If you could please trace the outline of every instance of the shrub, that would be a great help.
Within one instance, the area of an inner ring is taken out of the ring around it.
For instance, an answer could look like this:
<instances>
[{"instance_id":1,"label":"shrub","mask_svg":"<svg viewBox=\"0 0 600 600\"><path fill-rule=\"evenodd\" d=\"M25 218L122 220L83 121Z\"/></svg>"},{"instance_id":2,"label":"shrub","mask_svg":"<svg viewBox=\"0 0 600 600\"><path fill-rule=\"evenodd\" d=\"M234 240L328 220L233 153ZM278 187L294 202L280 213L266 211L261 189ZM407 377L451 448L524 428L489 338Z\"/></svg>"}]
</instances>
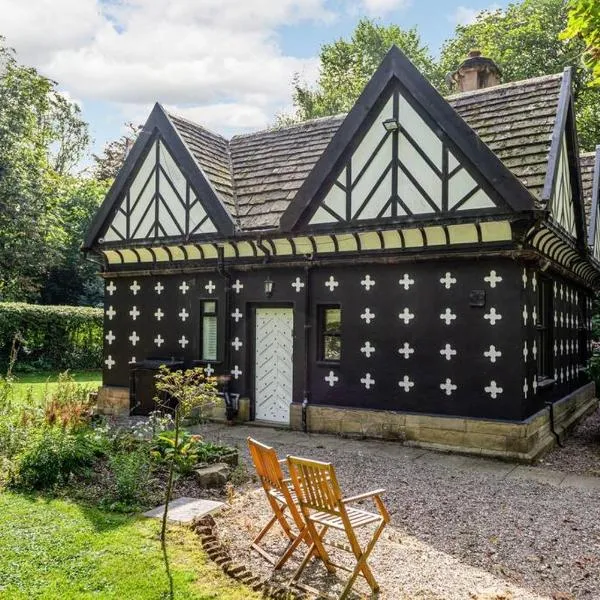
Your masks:
<instances>
[{"instance_id":1,"label":"shrub","mask_svg":"<svg viewBox=\"0 0 600 600\"><path fill-rule=\"evenodd\" d=\"M143 500L146 492L150 477L150 462L147 449L143 446L132 452L119 452L110 458L110 468L114 478L115 484L115 490L113 500L120 504L130 505Z\"/></svg>"},{"instance_id":2,"label":"shrub","mask_svg":"<svg viewBox=\"0 0 600 600\"><path fill-rule=\"evenodd\" d=\"M170 430L160 433L154 440L152 446L152 456L160 462L169 463L174 460L175 471L184 476L190 474L197 463L200 462L200 455L202 443L200 436L192 435L185 431L180 431L176 445L175 440L175 431Z\"/></svg>"},{"instance_id":3,"label":"shrub","mask_svg":"<svg viewBox=\"0 0 600 600\"><path fill-rule=\"evenodd\" d=\"M68 371L59 374L57 384L52 393L46 393L45 397L44 414L45 420L48 425L60 424L64 427L76 427L89 422L93 403L90 396L91 388L77 383L73 378Z\"/></svg>"},{"instance_id":4,"label":"shrub","mask_svg":"<svg viewBox=\"0 0 600 600\"><path fill-rule=\"evenodd\" d=\"M22 303L0 303L0 370L6 370L10 362L11 347L16 335L20 341L20 347L18 368L22 370L51 370L98 368L102 365L103 318L102 309L82 307L33 305Z\"/></svg>"},{"instance_id":5,"label":"shrub","mask_svg":"<svg viewBox=\"0 0 600 600\"><path fill-rule=\"evenodd\" d=\"M65 484L72 475L86 475L89 469L103 452L103 440L90 429L74 432L57 427L45 427L34 432L23 451L16 458L12 480L13 486L28 489L44 489L51 488L58 484Z\"/></svg>"}]
</instances>

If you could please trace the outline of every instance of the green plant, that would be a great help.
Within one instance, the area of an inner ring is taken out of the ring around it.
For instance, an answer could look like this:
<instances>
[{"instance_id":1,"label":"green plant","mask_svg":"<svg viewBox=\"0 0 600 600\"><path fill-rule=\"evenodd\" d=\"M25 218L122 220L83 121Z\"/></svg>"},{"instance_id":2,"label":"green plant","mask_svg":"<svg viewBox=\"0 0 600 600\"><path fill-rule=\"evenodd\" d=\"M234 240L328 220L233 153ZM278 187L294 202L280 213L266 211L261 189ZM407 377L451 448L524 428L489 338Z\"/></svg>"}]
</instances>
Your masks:
<instances>
[{"instance_id":1,"label":"green plant","mask_svg":"<svg viewBox=\"0 0 600 600\"><path fill-rule=\"evenodd\" d=\"M0 303L0 370L10 366L12 353L15 348L15 336L17 336L19 356L18 368L24 370L28 367L43 370L53 369L57 370L97 368L102 364L102 343L103 313L101 309L65 306L34 305L22 303Z\"/></svg>"},{"instance_id":2,"label":"green plant","mask_svg":"<svg viewBox=\"0 0 600 600\"><path fill-rule=\"evenodd\" d=\"M143 500L150 479L151 469L150 461L147 448L143 446L132 452L119 452L109 459L110 468L113 476L115 484L113 502L121 503L127 505L133 505Z\"/></svg>"},{"instance_id":3,"label":"green plant","mask_svg":"<svg viewBox=\"0 0 600 600\"><path fill-rule=\"evenodd\" d=\"M48 425L59 424L64 427L76 427L89 422L91 415L92 402L90 398L91 388L77 383L68 371L59 374L57 383L52 392L46 391L44 411L45 420Z\"/></svg>"},{"instance_id":4,"label":"green plant","mask_svg":"<svg viewBox=\"0 0 600 600\"><path fill-rule=\"evenodd\" d=\"M58 484L65 484L72 475L84 476L104 449L103 440L91 429L73 432L57 427L46 427L35 431L32 435L25 448L17 455L11 480L11 484L15 487L26 489L44 489L51 488Z\"/></svg>"},{"instance_id":5,"label":"green plant","mask_svg":"<svg viewBox=\"0 0 600 600\"><path fill-rule=\"evenodd\" d=\"M201 437L192 435L185 431L176 436L175 431L169 430L160 433L154 440L151 447L152 451L152 455L156 460L169 464L173 461L177 473L184 476L190 474L193 470L194 466L199 462L202 451L202 445Z\"/></svg>"}]
</instances>

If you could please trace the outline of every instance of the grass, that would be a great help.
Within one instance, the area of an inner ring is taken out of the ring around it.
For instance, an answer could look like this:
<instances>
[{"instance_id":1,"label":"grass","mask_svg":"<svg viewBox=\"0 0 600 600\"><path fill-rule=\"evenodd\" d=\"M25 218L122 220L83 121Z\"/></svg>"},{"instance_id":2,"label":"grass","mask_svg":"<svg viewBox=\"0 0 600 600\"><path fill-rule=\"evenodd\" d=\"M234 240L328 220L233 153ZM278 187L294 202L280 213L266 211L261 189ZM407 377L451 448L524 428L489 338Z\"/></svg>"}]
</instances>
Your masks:
<instances>
[{"instance_id":1,"label":"grass","mask_svg":"<svg viewBox=\"0 0 600 600\"><path fill-rule=\"evenodd\" d=\"M16 402L23 402L27 398L29 389L31 389L33 400L39 402L44 396L46 391L51 392L56 385L59 373L57 372L39 372L24 374L16 373L13 400ZM94 389L101 385L102 376L101 371L93 371L74 371L70 373L77 382Z\"/></svg>"},{"instance_id":2,"label":"grass","mask_svg":"<svg viewBox=\"0 0 600 600\"><path fill-rule=\"evenodd\" d=\"M113 599L160 600L169 598L169 587L158 537L160 521L104 512L68 501L0 492L0 597L4 600L23 600L33 598L44 600L62 600ZM206 558L198 539L189 529L172 526L169 530L169 559L176 600L207 600L212 599L247 600L260 597L228 578Z\"/></svg>"}]
</instances>

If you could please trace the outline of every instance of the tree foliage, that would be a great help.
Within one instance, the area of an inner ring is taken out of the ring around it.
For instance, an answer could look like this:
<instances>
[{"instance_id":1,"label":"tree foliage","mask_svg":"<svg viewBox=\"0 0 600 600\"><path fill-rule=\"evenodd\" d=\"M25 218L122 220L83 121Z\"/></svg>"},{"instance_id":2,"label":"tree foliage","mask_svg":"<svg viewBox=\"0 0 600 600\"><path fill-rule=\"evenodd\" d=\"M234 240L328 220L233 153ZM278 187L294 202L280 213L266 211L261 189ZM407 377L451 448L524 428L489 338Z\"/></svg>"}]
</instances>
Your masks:
<instances>
[{"instance_id":1,"label":"tree foliage","mask_svg":"<svg viewBox=\"0 0 600 600\"><path fill-rule=\"evenodd\" d=\"M135 142L139 133L143 125L135 125L130 122L125 124L126 129L126 133L117 140L111 141L105 145L101 155L94 154L93 157L95 163L93 171L94 178L101 181L113 180L123 164L128 153Z\"/></svg>"},{"instance_id":2,"label":"tree foliage","mask_svg":"<svg viewBox=\"0 0 600 600\"><path fill-rule=\"evenodd\" d=\"M567 25L561 35L561 39L572 40L576 38L582 38L585 45L585 50L583 57L585 66L590 69L592 79L591 84L596 87L600 86L600 3L596 0L569 0L567 5L568 13Z\"/></svg>"},{"instance_id":3,"label":"tree foliage","mask_svg":"<svg viewBox=\"0 0 600 600\"><path fill-rule=\"evenodd\" d=\"M445 75L456 70L471 49L477 48L486 56L493 58L502 70L504 83L561 72L568 66L573 66L578 128L581 146L591 150L600 139L600 99L595 91L588 86L592 76L579 60L588 45L588 55L595 55L593 48L598 48L592 24L588 26L586 42L573 32L566 40L560 39L560 33L568 24L567 10L563 0L523 0L509 5L504 9L482 11L474 23L458 25L453 36L444 43L438 60L433 59L429 50L421 41L418 32L413 29L405 31L394 25L382 25L366 19L360 21L349 40L341 39L321 47L320 57L320 74L314 89L302 84L295 77L294 114L279 116L279 124L345 112L350 109L392 43L398 45L417 67L442 94L454 91L449 88ZM594 0L572 0L587 7L586 11L577 15L596 15L600 10L600 4Z\"/></svg>"},{"instance_id":4,"label":"tree foliage","mask_svg":"<svg viewBox=\"0 0 600 600\"><path fill-rule=\"evenodd\" d=\"M438 75L434 61L416 29L403 30L398 25L380 25L369 19L361 19L352 35L350 40L339 39L329 44L322 46L320 54L320 73L316 88L312 89L296 76L294 83L294 95L295 115L281 115L278 120L282 124L291 121L302 120L341 113L349 110L392 44L395 44L407 55L422 73L435 82Z\"/></svg>"}]
</instances>

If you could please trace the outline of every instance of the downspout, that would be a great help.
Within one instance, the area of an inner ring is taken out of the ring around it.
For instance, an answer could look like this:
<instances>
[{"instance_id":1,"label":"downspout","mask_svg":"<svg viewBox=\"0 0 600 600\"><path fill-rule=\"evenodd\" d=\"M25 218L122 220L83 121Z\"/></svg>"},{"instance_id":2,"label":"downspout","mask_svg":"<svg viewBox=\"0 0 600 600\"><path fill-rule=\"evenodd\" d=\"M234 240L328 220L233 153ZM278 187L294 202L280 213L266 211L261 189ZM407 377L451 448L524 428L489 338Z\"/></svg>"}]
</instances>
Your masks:
<instances>
[{"instance_id":1,"label":"downspout","mask_svg":"<svg viewBox=\"0 0 600 600\"><path fill-rule=\"evenodd\" d=\"M307 414L310 392L310 376L309 372L310 342L311 320L310 322L311 308L310 279L310 271L313 265L305 264L305 299L304 322L305 341L304 362L304 386L302 408L302 429L304 433L308 433Z\"/></svg>"},{"instance_id":2,"label":"downspout","mask_svg":"<svg viewBox=\"0 0 600 600\"><path fill-rule=\"evenodd\" d=\"M561 441L559 433L556 431L554 413L554 402L550 401L546 401L545 404L549 408L550 426L551 431L555 438L559 447L564 447L564 445Z\"/></svg>"},{"instance_id":3,"label":"downspout","mask_svg":"<svg viewBox=\"0 0 600 600\"><path fill-rule=\"evenodd\" d=\"M217 246L217 273L224 281L224 295L225 317L224 335L225 345L223 352L223 359L225 370L226 372L230 370L230 337L231 327L229 315L232 311L232 307L230 306L231 294L230 290L231 286L231 277L229 271L224 268L224 248L221 246Z\"/></svg>"}]
</instances>

